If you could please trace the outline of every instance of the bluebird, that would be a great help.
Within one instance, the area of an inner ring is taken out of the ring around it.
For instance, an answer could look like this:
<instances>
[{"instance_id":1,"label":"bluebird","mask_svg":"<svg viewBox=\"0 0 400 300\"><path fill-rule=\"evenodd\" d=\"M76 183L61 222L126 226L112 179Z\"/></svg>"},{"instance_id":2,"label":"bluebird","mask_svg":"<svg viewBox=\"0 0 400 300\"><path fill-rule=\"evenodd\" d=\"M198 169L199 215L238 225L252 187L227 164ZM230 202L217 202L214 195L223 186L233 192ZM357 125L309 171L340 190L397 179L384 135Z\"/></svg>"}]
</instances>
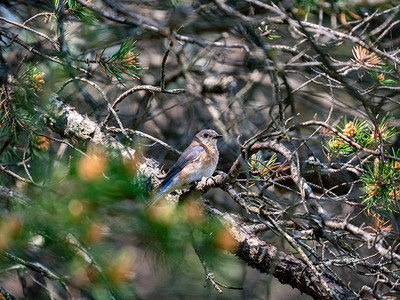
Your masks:
<instances>
[{"instance_id":1,"label":"bluebird","mask_svg":"<svg viewBox=\"0 0 400 300\"><path fill-rule=\"evenodd\" d=\"M214 172L218 163L219 155L217 144L217 139L223 137L214 130L206 129L197 133L191 143L184 151L168 172L162 183L160 192L151 200L148 206L152 205L156 202L163 196L177 189L188 188L191 184L201 180L204 177L210 177Z\"/></svg>"}]
</instances>

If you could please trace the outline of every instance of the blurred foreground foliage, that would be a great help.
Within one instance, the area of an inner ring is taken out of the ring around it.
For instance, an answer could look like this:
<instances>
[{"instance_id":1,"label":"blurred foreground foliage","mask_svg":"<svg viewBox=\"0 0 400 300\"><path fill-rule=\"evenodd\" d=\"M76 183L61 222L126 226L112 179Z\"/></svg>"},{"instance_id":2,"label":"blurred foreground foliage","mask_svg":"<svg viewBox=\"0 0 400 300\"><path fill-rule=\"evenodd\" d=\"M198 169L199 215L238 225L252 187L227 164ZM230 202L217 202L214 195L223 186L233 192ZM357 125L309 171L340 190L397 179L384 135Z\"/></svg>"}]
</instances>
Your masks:
<instances>
[{"instance_id":1,"label":"blurred foreground foliage","mask_svg":"<svg viewBox=\"0 0 400 300\"><path fill-rule=\"evenodd\" d=\"M164 264L181 263L186 252L193 247L192 240L212 266L213 260L221 250L231 250L236 246L235 242L216 220L204 214L196 201L188 199L180 205L170 205L143 209L148 198L149 184L148 179L137 174L133 161L125 161L114 153L106 153L105 149L89 146L87 153L83 155L66 156L68 161L52 161L44 155L40 156L31 155L31 168L42 171L32 175L37 185L19 184L20 191L29 196L29 200L18 203L9 203L6 210L1 210L0 231L0 250L11 254L2 258L0 267L9 275L26 271L31 268L29 264L13 269L17 261L11 256L22 257L25 262L34 261L38 268L47 269L58 278L54 284L54 293L64 296L74 292L62 288L66 283L70 289L80 290L85 297L97 299L108 299L114 297L121 299L132 299L135 292L130 282L135 276L137 250L132 245L133 240L139 239L144 248Z\"/></svg>"}]
</instances>

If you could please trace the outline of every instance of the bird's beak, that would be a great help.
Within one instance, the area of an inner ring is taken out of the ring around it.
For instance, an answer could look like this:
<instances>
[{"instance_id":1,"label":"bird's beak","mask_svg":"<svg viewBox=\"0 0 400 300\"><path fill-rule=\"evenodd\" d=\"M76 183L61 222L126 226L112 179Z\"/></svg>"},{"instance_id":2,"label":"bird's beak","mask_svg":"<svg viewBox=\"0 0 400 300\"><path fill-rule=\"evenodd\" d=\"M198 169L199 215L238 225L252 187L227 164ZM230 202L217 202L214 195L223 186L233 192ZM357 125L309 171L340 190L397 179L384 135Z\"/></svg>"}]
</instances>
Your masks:
<instances>
[{"instance_id":1,"label":"bird's beak","mask_svg":"<svg viewBox=\"0 0 400 300\"><path fill-rule=\"evenodd\" d=\"M219 139L223 137L222 135L216 135L218 136L214 136L213 139Z\"/></svg>"}]
</instances>

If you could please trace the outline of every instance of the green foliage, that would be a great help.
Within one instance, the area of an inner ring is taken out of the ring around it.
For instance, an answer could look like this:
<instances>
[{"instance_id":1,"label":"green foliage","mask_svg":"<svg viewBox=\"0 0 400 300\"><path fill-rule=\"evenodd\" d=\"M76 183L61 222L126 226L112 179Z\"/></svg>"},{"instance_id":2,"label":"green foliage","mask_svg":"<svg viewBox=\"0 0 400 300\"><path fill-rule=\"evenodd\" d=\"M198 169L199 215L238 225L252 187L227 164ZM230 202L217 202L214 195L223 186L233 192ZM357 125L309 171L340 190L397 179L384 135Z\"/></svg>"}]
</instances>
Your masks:
<instances>
[{"instance_id":1,"label":"green foliage","mask_svg":"<svg viewBox=\"0 0 400 300\"><path fill-rule=\"evenodd\" d=\"M337 126L337 128L341 133L350 138L357 143L363 143L368 140L371 132L368 125L367 121L360 121L355 117L353 121L349 121L345 118L344 122ZM333 135L324 146L331 153L336 156L348 156L354 154L355 150L351 145L341 138L335 135Z\"/></svg>"},{"instance_id":2,"label":"green foliage","mask_svg":"<svg viewBox=\"0 0 400 300\"><path fill-rule=\"evenodd\" d=\"M123 74L138 79L139 75L136 70L142 70L138 61L137 63L137 59L140 53L134 53L134 47L135 41L129 41L122 43L118 51L109 58L104 58L104 51L96 55L96 61L111 80L114 76L120 83L124 82Z\"/></svg>"},{"instance_id":3,"label":"green foliage","mask_svg":"<svg viewBox=\"0 0 400 300\"><path fill-rule=\"evenodd\" d=\"M365 165L366 172L360 177L361 181L363 182L365 193L363 197L363 201L367 206L368 212L374 213L380 210L392 212L399 212L398 207L396 204L400 197L400 163L396 161L385 161L383 162L376 158L373 164L373 169L369 164ZM394 156L398 157L398 153Z\"/></svg>"},{"instance_id":4,"label":"green foliage","mask_svg":"<svg viewBox=\"0 0 400 300\"><path fill-rule=\"evenodd\" d=\"M202 256L207 258L208 263L212 263L218 253L222 250L232 250L236 245L229 235L224 236L225 228L215 219L205 214L196 199L188 199L178 205L171 204L158 207L152 207L147 210L143 216L143 218L137 219L135 227L142 230L135 230L137 235L148 247L148 248L155 256L168 259L167 264L173 264L180 263L184 253L192 248L192 242L194 236L196 246L202 250Z\"/></svg>"},{"instance_id":5,"label":"green foliage","mask_svg":"<svg viewBox=\"0 0 400 300\"><path fill-rule=\"evenodd\" d=\"M379 73L369 72L370 76L378 83L381 85L386 86L391 86L398 85L399 82L398 81L391 78L387 78L388 74L392 73L393 71L391 68L387 67L383 66L385 67L381 67L387 72L385 73Z\"/></svg>"},{"instance_id":6,"label":"green foliage","mask_svg":"<svg viewBox=\"0 0 400 300\"><path fill-rule=\"evenodd\" d=\"M74 17L86 24L93 24L97 19L95 12L81 5L81 4L74 0L64 0L63 2L67 9L65 10L66 15ZM60 0L54 0L56 10L57 12L60 8Z\"/></svg>"},{"instance_id":7,"label":"green foliage","mask_svg":"<svg viewBox=\"0 0 400 300\"><path fill-rule=\"evenodd\" d=\"M27 135L29 136L32 132L37 131L41 126L41 118L36 108L40 105L39 95L44 83L44 74L38 70L36 65L27 64L21 67L16 78L12 78L12 82L11 88L0 87L0 140L7 146L0 155L3 160L10 162L19 157L21 150L15 146L26 145Z\"/></svg>"},{"instance_id":8,"label":"green foliage","mask_svg":"<svg viewBox=\"0 0 400 300\"><path fill-rule=\"evenodd\" d=\"M115 293L120 298L129 297L132 293L132 289L126 284L131 277L135 254L128 244L122 245L119 249L115 249L112 239L127 232L121 229L128 227L132 217L131 213L135 211L134 204L144 200L143 178L138 178L129 167L118 159L109 159L104 153L98 152L89 156L74 158L69 169L68 165L60 161L42 175L43 179L36 177L35 181L45 183L48 187L43 190L30 186L25 187L32 200L28 205L15 205L11 213L2 212L1 219L12 221L17 224L15 230L6 232L8 241L3 250L12 251L28 260L31 254L29 245L33 246L44 253L48 251L59 258L59 262L51 266L52 272L61 276L69 276L70 280L84 290L90 288L92 295L108 295L104 299ZM83 248L90 247L90 256L95 263L89 265L74 247L70 239L71 235ZM122 211L127 199L131 199L131 204L125 214L115 215ZM61 181L58 172L66 172ZM88 277L87 273L90 269L93 274ZM47 177L52 178L51 182L45 181ZM101 270L97 269L95 265L99 266Z\"/></svg>"},{"instance_id":9,"label":"green foliage","mask_svg":"<svg viewBox=\"0 0 400 300\"><path fill-rule=\"evenodd\" d=\"M344 120L337 128L339 132L346 136L359 145L364 148L376 148L376 146L380 144L380 139L383 143L390 141L388 140L399 132L393 127L388 127L387 123L389 118L385 117L380 122L379 129L372 129L365 120L360 121L356 118L351 121ZM324 145L325 149L327 149L329 154L332 154L338 157L341 156L349 156L355 154L358 150L339 136L332 135Z\"/></svg>"},{"instance_id":10,"label":"green foliage","mask_svg":"<svg viewBox=\"0 0 400 300\"><path fill-rule=\"evenodd\" d=\"M36 157L31 161L33 169L47 164L39 173L33 175L35 181L44 185L41 189L28 184L22 187L31 200L28 204L14 204L10 211L0 210L0 250L8 251L25 260L40 261L35 253L49 253L58 259L49 266L51 272L62 278L68 278L68 282L96 299L109 299L113 296L118 299L132 299L136 293L130 282L134 276L137 260L137 248L132 247L132 241L139 238L151 253L171 264L181 264L186 252L192 248L193 236L204 257L212 263L221 251L226 249L231 250L236 244L219 222L203 213L197 199L188 199L180 205L171 205L144 209L148 196L148 178L139 176L132 162L121 159L114 153L106 153L104 149L89 147L86 155L79 155L75 152L69 153L74 156L70 162L64 160L53 162L49 157ZM2 262L4 268L10 267L6 262Z\"/></svg>"},{"instance_id":11,"label":"green foliage","mask_svg":"<svg viewBox=\"0 0 400 300\"><path fill-rule=\"evenodd\" d=\"M23 66L19 76L18 76L20 84L21 84L24 89L24 92L29 92L31 91L36 94L42 87L43 84L45 83L44 78L44 73L40 72L38 66L36 65L28 64Z\"/></svg>"},{"instance_id":12,"label":"green foliage","mask_svg":"<svg viewBox=\"0 0 400 300\"><path fill-rule=\"evenodd\" d=\"M267 177L267 176L271 174L272 169L276 168L276 167L280 166L280 162L276 162L277 158L277 157L276 153L273 153L269 159L263 161L262 159L262 155L260 154L254 154L248 162L248 166L250 174L254 177L252 178L263 179Z\"/></svg>"},{"instance_id":13,"label":"green foliage","mask_svg":"<svg viewBox=\"0 0 400 300\"><path fill-rule=\"evenodd\" d=\"M373 169L368 163L364 164L365 172L360 178L363 185L364 192L363 201L367 206L368 212L374 213L378 210L393 211L397 211L396 200L400 195L399 191L400 185L400 162L388 160L381 161L376 157L373 163ZM387 143L389 139L398 133L394 127L388 127L388 118L384 117L381 121L378 129L372 129L365 120L361 121L354 117L353 121L346 121L336 127L343 134L359 145L364 148L375 149L382 143ZM347 142L337 135L332 135L324 146L328 151L337 157L344 156L348 156L356 154L359 150ZM398 157L398 152L391 156Z\"/></svg>"},{"instance_id":14,"label":"green foliage","mask_svg":"<svg viewBox=\"0 0 400 300\"><path fill-rule=\"evenodd\" d=\"M164 262L182 264L184 255L191 249L193 237L206 260L212 264L222 251L236 245L220 223L203 213L195 201L186 201L182 205L157 208L150 210L144 209L148 196L149 180L138 175L133 164L120 158L117 153L107 153L105 149L90 147L85 156L69 148L60 156L54 152L62 149L61 144L45 137L46 130L37 112L47 103L41 99L47 99L42 90L45 78L40 65L25 64L21 67L10 88L1 88L0 139L9 142L8 147L0 155L2 162L7 162L7 169L32 181L31 185L20 182L16 188L31 199L29 203L15 203L0 211L0 250L9 252L27 262L32 261L33 265L7 260L0 261L2 268L6 270L17 263L23 271L28 272L30 266L41 264L61 279L52 284L60 298L67 298L67 293L63 286L66 282L77 289L89 299L135 299L136 292L132 282L135 272L138 248L132 248L133 241L139 238L154 256L165 258ZM138 79L136 71L141 67L136 61L139 54L133 54L134 42L127 42L122 44L119 50L108 59L99 54L96 59L108 76L115 77L121 82L125 74ZM73 1L67 1L68 8L80 9L78 5L74 6ZM11 178L2 173L0 180L5 182ZM76 147L81 147L74 141L69 141ZM21 161L27 163L23 168Z\"/></svg>"},{"instance_id":15,"label":"green foliage","mask_svg":"<svg viewBox=\"0 0 400 300\"><path fill-rule=\"evenodd\" d=\"M263 25L262 23L262 25L258 27L258 30L262 33L260 34L271 40L275 39L280 37L280 35L276 34L274 34L275 30L273 29L269 29L269 26L267 25Z\"/></svg>"}]
</instances>

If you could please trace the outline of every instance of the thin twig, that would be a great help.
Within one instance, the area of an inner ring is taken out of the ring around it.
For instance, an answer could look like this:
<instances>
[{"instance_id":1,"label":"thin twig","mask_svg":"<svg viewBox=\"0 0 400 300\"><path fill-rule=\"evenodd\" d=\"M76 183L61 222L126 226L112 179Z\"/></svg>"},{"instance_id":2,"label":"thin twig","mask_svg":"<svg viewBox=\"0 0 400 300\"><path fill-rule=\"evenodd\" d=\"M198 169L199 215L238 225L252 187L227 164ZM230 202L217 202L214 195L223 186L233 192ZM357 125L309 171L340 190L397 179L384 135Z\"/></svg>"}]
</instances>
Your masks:
<instances>
[{"instance_id":1,"label":"thin twig","mask_svg":"<svg viewBox=\"0 0 400 300\"><path fill-rule=\"evenodd\" d=\"M67 285L63 279L55 274L47 268L45 267L41 264L37 262L30 262L22 259L8 252L3 252L6 257L15 262L22 265L31 270L36 272L49 279L53 281L58 281L67 293L69 294L69 289Z\"/></svg>"},{"instance_id":2,"label":"thin twig","mask_svg":"<svg viewBox=\"0 0 400 300\"><path fill-rule=\"evenodd\" d=\"M161 92L164 92L165 90L165 69L166 63L168 56L169 52L173 45L173 41L171 40L169 43L168 47L163 57L162 62L161 69L161 73L160 78L161 78L160 82Z\"/></svg>"},{"instance_id":3,"label":"thin twig","mask_svg":"<svg viewBox=\"0 0 400 300\"><path fill-rule=\"evenodd\" d=\"M20 40L17 35L12 35L7 32L3 30L0 30L0 35L2 35L6 37L12 41L18 44L29 51L30 52L34 53L48 60L64 66L67 66L65 63L64 63L59 59L45 54L39 51L33 47ZM74 65L68 65L68 67L70 67L77 70L82 72L88 75L92 74L88 71L84 69Z\"/></svg>"},{"instance_id":4,"label":"thin twig","mask_svg":"<svg viewBox=\"0 0 400 300\"><path fill-rule=\"evenodd\" d=\"M215 280L214 275L209 269L205 261L200 252L197 248L195 244L195 240L194 239L193 234L191 234L192 245L204 269L206 277L205 282L205 288L206 286L206 282L209 281L214 288L216 290L221 294L222 294L222 290L221 290L220 286L227 289L240 290L244 289L243 288L235 287L231 287L227 285L221 283Z\"/></svg>"},{"instance_id":5,"label":"thin twig","mask_svg":"<svg viewBox=\"0 0 400 300\"><path fill-rule=\"evenodd\" d=\"M121 102L128 96L138 91L143 91L141 90L147 91L153 93L159 93L176 94L180 94L186 92L186 90L184 89L180 89L162 90L161 87L154 86L150 85L139 85L141 86L136 86L126 91L117 98L112 105L111 108L115 110L116 106ZM103 122L103 125L106 126L110 120L111 114L110 112L106 117Z\"/></svg>"},{"instance_id":6,"label":"thin twig","mask_svg":"<svg viewBox=\"0 0 400 300\"><path fill-rule=\"evenodd\" d=\"M128 133L142 137L146 138L159 144L166 148L167 150L171 151L176 154L181 154L181 151L178 150L174 148L168 144L161 140L154 137L150 135L137 130L127 129L126 128L122 130L118 128L112 127L107 127L106 130L110 132L127 134Z\"/></svg>"},{"instance_id":7,"label":"thin twig","mask_svg":"<svg viewBox=\"0 0 400 300\"><path fill-rule=\"evenodd\" d=\"M7 19L3 17L0 17L0 21L3 21L12 25L22 28L35 34L36 35L44 38L50 42L56 50L60 50L60 48L57 42L52 39L48 36L29 27L22 24L17 23Z\"/></svg>"},{"instance_id":8,"label":"thin twig","mask_svg":"<svg viewBox=\"0 0 400 300\"><path fill-rule=\"evenodd\" d=\"M38 185L36 184L30 180L22 177L19 175L5 168L4 166L0 165L0 171L1 171L15 178L16 179L26 183L31 183L29 184Z\"/></svg>"}]
</instances>

